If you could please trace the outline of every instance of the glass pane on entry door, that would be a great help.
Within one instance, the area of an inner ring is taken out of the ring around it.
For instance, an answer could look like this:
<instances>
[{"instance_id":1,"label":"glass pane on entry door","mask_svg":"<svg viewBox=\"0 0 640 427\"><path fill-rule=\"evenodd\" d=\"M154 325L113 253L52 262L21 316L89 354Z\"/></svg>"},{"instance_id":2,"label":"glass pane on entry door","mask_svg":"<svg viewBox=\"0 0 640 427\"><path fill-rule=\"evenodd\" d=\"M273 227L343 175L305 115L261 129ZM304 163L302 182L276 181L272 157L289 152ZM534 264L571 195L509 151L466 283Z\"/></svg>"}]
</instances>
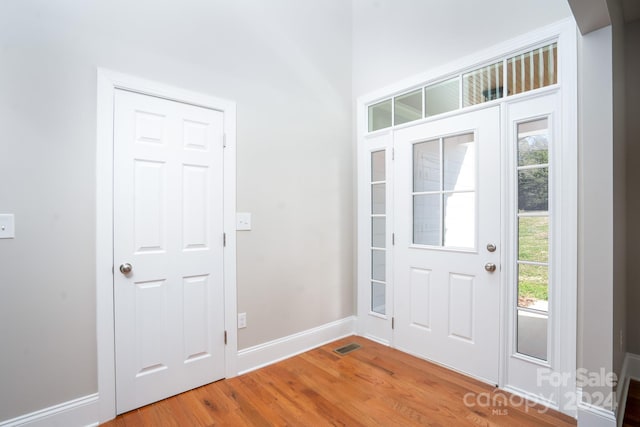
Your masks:
<instances>
[{"instance_id":1,"label":"glass pane on entry door","mask_svg":"<svg viewBox=\"0 0 640 427\"><path fill-rule=\"evenodd\" d=\"M443 137L413 144L413 244L452 248L471 249L476 245L476 175L477 163L474 131L460 134Z\"/></svg>"}]
</instances>

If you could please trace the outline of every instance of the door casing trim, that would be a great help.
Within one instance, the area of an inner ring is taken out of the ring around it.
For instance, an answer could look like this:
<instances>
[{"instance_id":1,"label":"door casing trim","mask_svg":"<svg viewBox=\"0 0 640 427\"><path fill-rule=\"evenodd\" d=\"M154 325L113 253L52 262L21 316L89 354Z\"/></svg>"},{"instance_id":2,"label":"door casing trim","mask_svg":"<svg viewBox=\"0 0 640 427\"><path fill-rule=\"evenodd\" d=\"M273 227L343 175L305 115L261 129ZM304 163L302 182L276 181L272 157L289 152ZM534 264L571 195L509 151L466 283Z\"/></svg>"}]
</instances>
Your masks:
<instances>
[{"instance_id":1,"label":"door casing trim","mask_svg":"<svg viewBox=\"0 0 640 427\"><path fill-rule=\"evenodd\" d=\"M226 100L101 68L97 68L97 123L96 146L96 314L99 422L105 422L116 416L113 272L113 161L114 90L120 89L220 111L224 114L225 147L223 153L224 180L223 189L223 228L226 235L226 244L224 248L224 287L225 329L227 333L227 344L225 348L225 374L227 378L237 375L237 339L236 246L235 223L236 189L236 102Z\"/></svg>"}]
</instances>

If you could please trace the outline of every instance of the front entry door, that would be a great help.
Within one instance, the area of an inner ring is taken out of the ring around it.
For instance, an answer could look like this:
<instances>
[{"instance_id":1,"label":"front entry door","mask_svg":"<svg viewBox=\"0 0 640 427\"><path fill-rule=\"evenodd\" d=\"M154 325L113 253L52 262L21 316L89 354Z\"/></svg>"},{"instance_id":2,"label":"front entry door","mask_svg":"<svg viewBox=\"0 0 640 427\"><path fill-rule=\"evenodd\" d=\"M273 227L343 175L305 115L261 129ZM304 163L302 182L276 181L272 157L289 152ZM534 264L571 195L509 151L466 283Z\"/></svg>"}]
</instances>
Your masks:
<instances>
[{"instance_id":1,"label":"front entry door","mask_svg":"<svg viewBox=\"0 0 640 427\"><path fill-rule=\"evenodd\" d=\"M223 112L116 89L114 119L114 284L117 412L121 413L222 378L224 374L223 236Z\"/></svg>"},{"instance_id":2,"label":"front entry door","mask_svg":"<svg viewBox=\"0 0 640 427\"><path fill-rule=\"evenodd\" d=\"M395 312L394 347L447 366L494 384L498 384L500 320L500 107L494 107L397 130L394 136L395 168L396 172L394 221L395 241Z\"/></svg>"}]
</instances>

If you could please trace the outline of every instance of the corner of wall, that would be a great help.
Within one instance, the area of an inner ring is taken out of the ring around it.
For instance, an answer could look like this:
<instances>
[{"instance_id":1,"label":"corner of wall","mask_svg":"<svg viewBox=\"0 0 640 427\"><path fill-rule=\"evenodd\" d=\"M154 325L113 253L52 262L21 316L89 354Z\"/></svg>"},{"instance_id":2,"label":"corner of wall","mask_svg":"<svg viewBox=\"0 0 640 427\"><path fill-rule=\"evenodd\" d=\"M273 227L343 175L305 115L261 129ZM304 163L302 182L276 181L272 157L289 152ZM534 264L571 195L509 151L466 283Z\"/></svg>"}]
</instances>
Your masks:
<instances>
[{"instance_id":1,"label":"corner of wall","mask_svg":"<svg viewBox=\"0 0 640 427\"><path fill-rule=\"evenodd\" d=\"M640 123L638 119L640 115L640 81L636 78L640 73L640 56L636 55L640 47L640 19L625 25L625 74L626 156L626 210L627 218L633 218L640 209L640 188L637 184L640 180L640 166ZM640 304L640 273L635 265L640 258L640 250L636 242L640 239L640 223L636 221L628 221L626 232L627 243L626 248L626 258L627 262L626 275L627 284L626 307L627 311L626 322L626 335L627 351L636 354L640 354L640 322L638 322L637 308Z\"/></svg>"}]
</instances>

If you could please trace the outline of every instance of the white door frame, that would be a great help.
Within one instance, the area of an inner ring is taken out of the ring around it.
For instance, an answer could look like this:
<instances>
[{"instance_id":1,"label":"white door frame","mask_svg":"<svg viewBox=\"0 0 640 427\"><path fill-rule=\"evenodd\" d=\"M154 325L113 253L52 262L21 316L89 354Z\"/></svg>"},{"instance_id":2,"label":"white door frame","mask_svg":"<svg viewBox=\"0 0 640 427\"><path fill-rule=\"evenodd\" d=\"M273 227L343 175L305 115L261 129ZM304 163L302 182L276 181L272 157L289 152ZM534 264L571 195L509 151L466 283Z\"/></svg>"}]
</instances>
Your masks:
<instances>
[{"instance_id":1,"label":"white door frame","mask_svg":"<svg viewBox=\"0 0 640 427\"><path fill-rule=\"evenodd\" d=\"M560 307L559 331L562 356L559 365L562 372L571 374L565 389L572 393L576 392L575 382L577 346L577 236L578 205L577 98L577 41L575 20L571 17L480 51L456 61L395 83L358 98L357 103L357 182L356 187L358 196L357 279L357 295L358 307L356 328L359 334L389 345L393 345L393 314L389 310L385 316L376 316L370 312L368 304L369 286L368 235L370 231L362 219L369 215L368 199L363 192L366 186L362 182L367 166L366 154L374 147L392 153L394 130L411 126L499 104L505 104L559 90L561 119L560 132L562 143L560 158L562 172L558 179L562 188L563 207L556 219L560 231L559 264L563 266L559 276L563 285ZM560 67L557 87L551 86L443 114L372 132L367 131L368 115L367 106L443 79L466 70L471 70L493 59L503 57L549 40L558 40ZM507 352L507 327L501 327L500 387L504 387ZM501 283L501 313L502 325L507 325L509 318L506 303L507 284ZM394 293L394 283L387 280L387 293ZM576 408L564 408L567 413L576 416ZM507 253L503 250L501 263L505 266ZM504 133L501 138L503 145L508 138ZM505 248L505 235L500 245ZM503 225L502 234L507 233ZM503 125L506 118L503 111ZM388 218L394 212L387 212ZM387 308L390 301L387 296Z\"/></svg>"},{"instance_id":2,"label":"white door frame","mask_svg":"<svg viewBox=\"0 0 640 427\"><path fill-rule=\"evenodd\" d=\"M97 72L97 136L96 159L96 312L99 421L104 422L114 418L116 414L115 386L114 306L113 283L113 161L114 90L121 89L224 112L225 147L223 152L224 178L223 190L223 228L226 235L226 245L224 249L224 289L225 329L227 333L227 344L225 348L225 374L227 378L236 376L237 340L236 246L235 225L236 192L236 104L233 102L185 90L99 68Z\"/></svg>"}]
</instances>

